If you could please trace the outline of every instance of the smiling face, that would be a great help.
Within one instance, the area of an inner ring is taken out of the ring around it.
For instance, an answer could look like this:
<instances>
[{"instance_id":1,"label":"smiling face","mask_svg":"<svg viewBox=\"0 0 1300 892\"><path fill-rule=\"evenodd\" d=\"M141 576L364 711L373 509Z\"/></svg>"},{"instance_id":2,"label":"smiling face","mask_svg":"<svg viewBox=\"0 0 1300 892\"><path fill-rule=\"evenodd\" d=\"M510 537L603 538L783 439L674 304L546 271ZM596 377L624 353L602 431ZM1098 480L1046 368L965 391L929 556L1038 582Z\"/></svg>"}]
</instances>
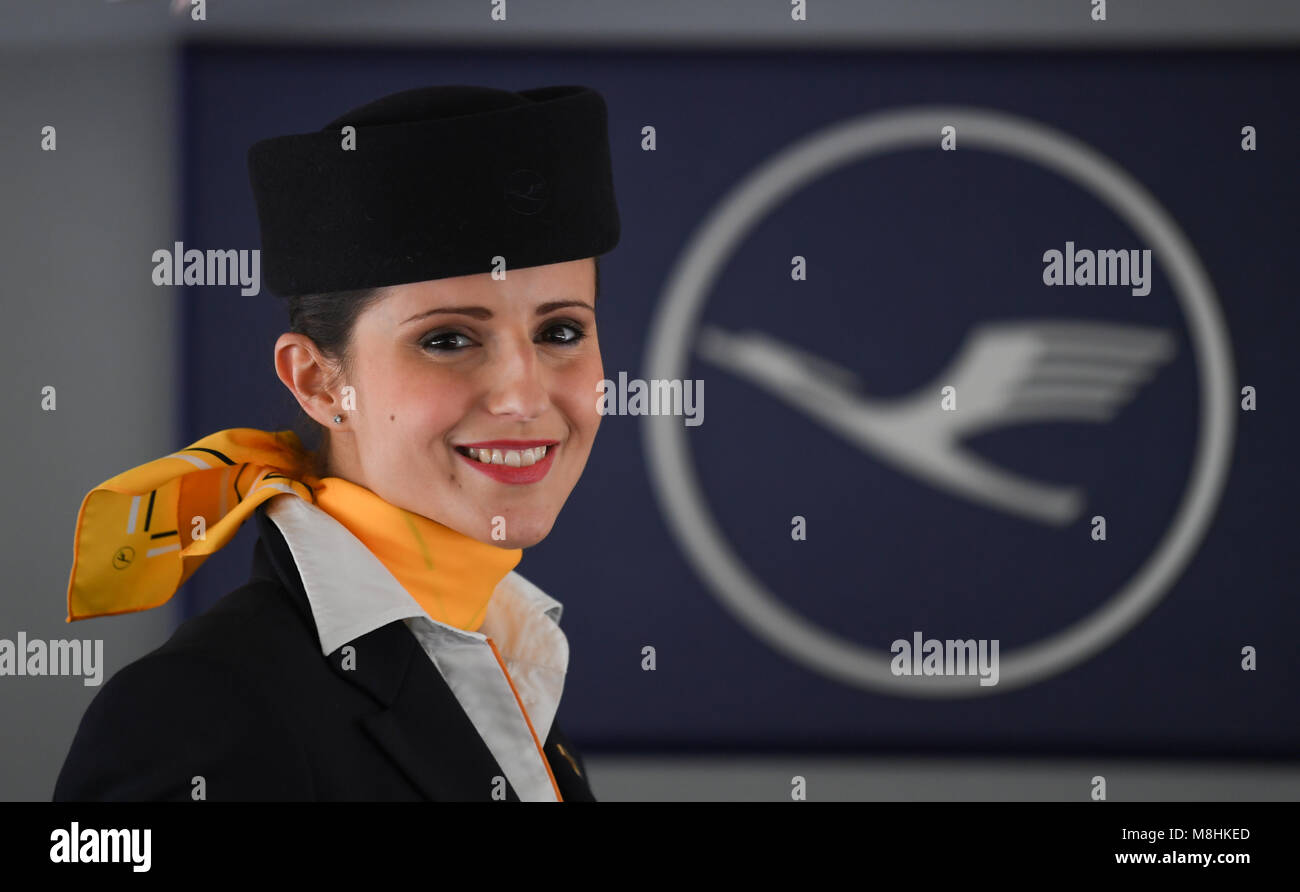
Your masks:
<instances>
[{"instance_id":1,"label":"smiling face","mask_svg":"<svg viewBox=\"0 0 1300 892\"><path fill-rule=\"evenodd\" d=\"M290 385L306 409L330 430L330 474L358 483L393 504L439 522L480 541L508 548L531 546L546 536L584 469L599 425L598 384L604 378L595 324L595 269L589 259L508 271L504 281L480 274L392 286L358 315L351 337L347 373L333 382L332 393L305 401L299 387ZM277 347L277 369L309 390L311 377L294 375L294 359L280 348L302 335L283 335ZM345 384L355 388L355 409L342 409L337 401ZM494 518L502 518L504 538L493 538ZM341 425L329 420L338 411L344 416ZM307 362L298 352L299 368Z\"/></svg>"}]
</instances>

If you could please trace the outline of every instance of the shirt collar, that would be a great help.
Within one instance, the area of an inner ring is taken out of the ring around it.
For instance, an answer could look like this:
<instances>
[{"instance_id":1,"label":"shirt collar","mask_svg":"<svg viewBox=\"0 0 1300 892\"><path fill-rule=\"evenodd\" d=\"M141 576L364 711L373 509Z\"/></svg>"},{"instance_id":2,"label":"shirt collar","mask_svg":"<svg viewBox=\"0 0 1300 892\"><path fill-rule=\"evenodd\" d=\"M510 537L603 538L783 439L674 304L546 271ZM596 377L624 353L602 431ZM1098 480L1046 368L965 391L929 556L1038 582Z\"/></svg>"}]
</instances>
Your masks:
<instances>
[{"instance_id":1,"label":"shirt collar","mask_svg":"<svg viewBox=\"0 0 1300 892\"><path fill-rule=\"evenodd\" d=\"M480 631L469 631L432 619L383 564L356 536L322 509L300 497L273 496L264 510L281 531L294 559L313 614L323 654L330 655L339 647L391 622L410 619L429 623L440 639L451 642L483 642L490 636L506 659L525 660L563 672L567 669L567 649L546 645L557 638L549 627L558 627L563 605L512 569L497 586L490 601ZM539 626L551 634L533 635Z\"/></svg>"}]
</instances>

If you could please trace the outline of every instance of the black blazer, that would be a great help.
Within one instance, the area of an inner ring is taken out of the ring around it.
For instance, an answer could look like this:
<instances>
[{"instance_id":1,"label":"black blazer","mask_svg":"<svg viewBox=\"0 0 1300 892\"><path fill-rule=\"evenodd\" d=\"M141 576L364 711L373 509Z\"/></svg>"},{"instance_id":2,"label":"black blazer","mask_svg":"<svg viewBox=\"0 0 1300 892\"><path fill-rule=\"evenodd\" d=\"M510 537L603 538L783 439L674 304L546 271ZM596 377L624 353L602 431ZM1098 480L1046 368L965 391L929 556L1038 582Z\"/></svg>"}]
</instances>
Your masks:
<instances>
[{"instance_id":1,"label":"black blazer","mask_svg":"<svg viewBox=\"0 0 1300 892\"><path fill-rule=\"evenodd\" d=\"M255 546L250 582L223 597L204 614L184 622L164 645L120 670L105 685L87 709L57 781L53 800L190 800L201 776L208 800L491 800L495 777L505 775L441 675L403 622L395 621L349 642L356 648L355 668L342 669L339 649L327 658L322 655L311 610L293 558L278 528L259 508L255 513L261 538ZM583 762L555 721L543 748L564 801L594 801ZM505 799L519 801L515 790L504 780Z\"/></svg>"}]
</instances>

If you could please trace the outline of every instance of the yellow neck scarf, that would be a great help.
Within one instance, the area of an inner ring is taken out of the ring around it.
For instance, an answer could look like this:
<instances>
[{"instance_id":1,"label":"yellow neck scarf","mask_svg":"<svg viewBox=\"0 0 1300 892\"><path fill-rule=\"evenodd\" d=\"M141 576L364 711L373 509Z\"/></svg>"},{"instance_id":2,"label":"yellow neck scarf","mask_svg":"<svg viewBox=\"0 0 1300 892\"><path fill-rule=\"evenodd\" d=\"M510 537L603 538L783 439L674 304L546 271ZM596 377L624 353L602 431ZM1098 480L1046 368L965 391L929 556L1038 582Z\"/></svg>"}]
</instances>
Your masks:
<instances>
[{"instance_id":1,"label":"yellow neck scarf","mask_svg":"<svg viewBox=\"0 0 1300 892\"><path fill-rule=\"evenodd\" d=\"M477 632L495 587L519 562L523 550L499 548L473 539L425 517L394 506L363 487L338 477L317 478L306 472L306 455L295 433L239 428L217 432L179 451L117 475L90 491L83 501L77 518L73 566L69 580L67 621L146 610L164 604L209 556L227 544L258 505L276 494L291 493L314 502L361 540L435 621Z\"/></svg>"},{"instance_id":2,"label":"yellow neck scarf","mask_svg":"<svg viewBox=\"0 0 1300 892\"><path fill-rule=\"evenodd\" d=\"M371 491L342 478L328 477L322 479L316 493L318 506L341 523L371 550L433 619L469 631L478 631L495 587L521 560L523 549L506 549L483 543L421 515L396 507Z\"/></svg>"}]
</instances>

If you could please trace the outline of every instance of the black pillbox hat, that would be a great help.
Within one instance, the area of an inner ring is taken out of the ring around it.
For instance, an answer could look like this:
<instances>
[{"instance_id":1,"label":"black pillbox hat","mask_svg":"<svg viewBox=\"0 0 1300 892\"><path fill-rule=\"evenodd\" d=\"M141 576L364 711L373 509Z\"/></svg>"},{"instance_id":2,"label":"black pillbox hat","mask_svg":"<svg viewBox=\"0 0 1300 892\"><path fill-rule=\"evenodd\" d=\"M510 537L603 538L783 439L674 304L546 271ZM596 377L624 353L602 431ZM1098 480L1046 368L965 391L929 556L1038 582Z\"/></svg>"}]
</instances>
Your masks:
<instances>
[{"instance_id":1,"label":"black pillbox hat","mask_svg":"<svg viewBox=\"0 0 1300 892\"><path fill-rule=\"evenodd\" d=\"M498 255L508 270L602 255L616 246L620 232L609 152L606 105L598 92L584 86L552 86L514 92L477 86L452 85L418 88L386 96L343 114L314 133L285 135L257 141L249 150L248 163L261 231L261 266L266 286L281 296L357 289L490 272ZM355 128L354 148L344 138L347 125Z\"/></svg>"}]
</instances>

